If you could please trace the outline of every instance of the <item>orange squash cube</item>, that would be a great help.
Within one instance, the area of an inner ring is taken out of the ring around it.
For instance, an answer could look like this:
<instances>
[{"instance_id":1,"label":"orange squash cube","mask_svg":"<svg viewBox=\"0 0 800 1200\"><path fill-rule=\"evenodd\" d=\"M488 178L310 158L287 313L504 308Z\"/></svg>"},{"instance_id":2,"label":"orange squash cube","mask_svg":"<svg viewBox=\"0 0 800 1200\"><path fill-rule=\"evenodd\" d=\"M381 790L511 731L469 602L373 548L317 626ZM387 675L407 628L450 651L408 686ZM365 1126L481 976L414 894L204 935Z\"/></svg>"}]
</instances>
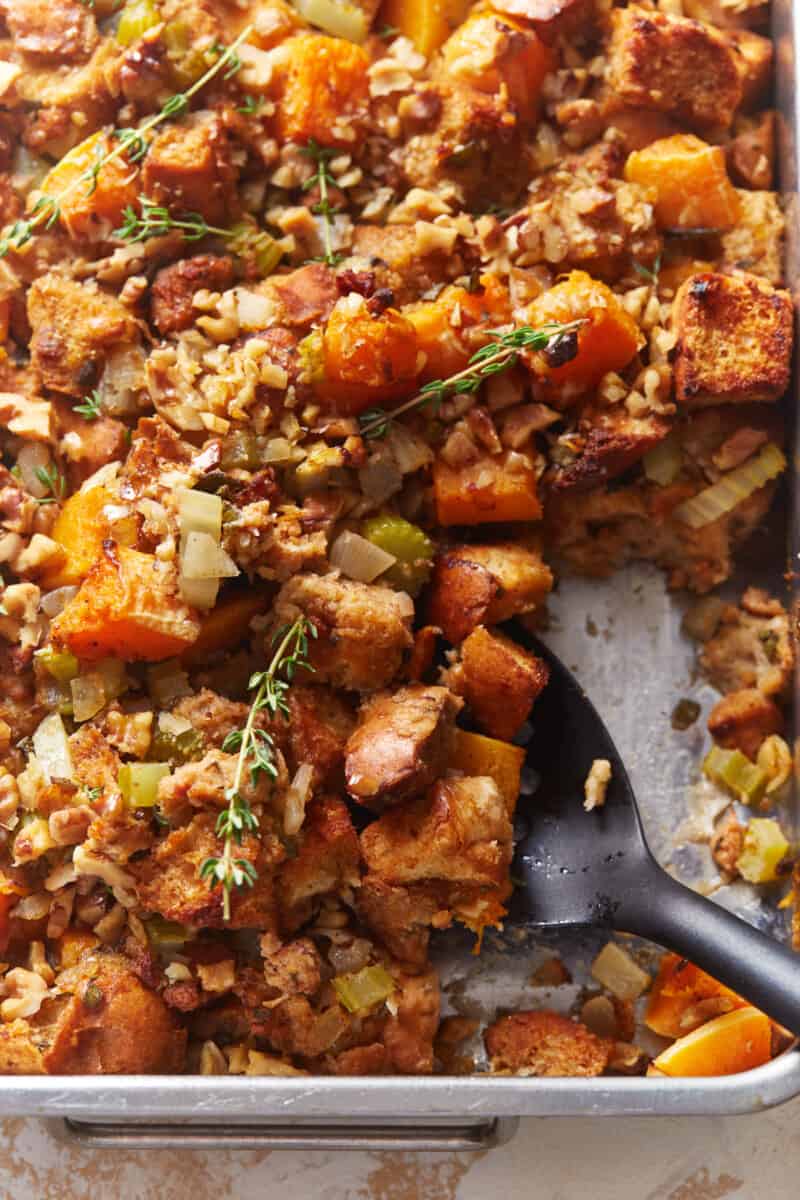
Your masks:
<instances>
[{"instance_id":1,"label":"orange squash cube","mask_svg":"<svg viewBox=\"0 0 800 1200\"><path fill-rule=\"evenodd\" d=\"M99 160L120 144L103 131L98 131L70 150L47 174L41 185L43 194L59 197L69 189L73 189L60 200L61 222L68 233L75 237L107 237L112 229L120 225L125 207L136 202L139 190L137 182L138 168L123 155L105 164L98 173L95 180L78 181L81 175L95 166Z\"/></svg>"},{"instance_id":2,"label":"orange squash cube","mask_svg":"<svg viewBox=\"0 0 800 1200\"><path fill-rule=\"evenodd\" d=\"M684 230L696 229L729 230L737 223L741 212L741 201L727 174L724 150L720 147L709 145L694 135L680 133L654 142L643 149L629 154L624 170L625 179L651 190L657 223L661 228Z\"/></svg>"},{"instance_id":3,"label":"orange squash cube","mask_svg":"<svg viewBox=\"0 0 800 1200\"><path fill-rule=\"evenodd\" d=\"M504 86L511 101L525 118L535 116L545 76L556 62L551 51L534 31L508 17L489 11L474 13L448 39L441 51L441 71L446 76L484 92L497 94Z\"/></svg>"},{"instance_id":4,"label":"orange squash cube","mask_svg":"<svg viewBox=\"0 0 800 1200\"><path fill-rule=\"evenodd\" d=\"M420 53L429 57L441 46L465 17L470 7L471 0L384 0L378 21L396 28L405 36L410 38Z\"/></svg>"},{"instance_id":5,"label":"orange squash cube","mask_svg":"<svg viewBox=\"0 0 800 1200\"><path fill-rule=\"evenodd\" d=\"M653 1065L656 1070L673 1077L697 1077L730 1075L755 1068L769 1062L771 1055L771 1023L766 1015L751 1007L744 1007L713 1019L675 1042L654 1059Z\"/></svg>"},{"instance_id":6,"label":"orange squash cube","mask_svg":"<svg viewBox=\"0 0 800 1200\"><path fill-rule=\"evenodd\" d=\"M356 125L365 117L368 104L368 56L361 47L343 39L314 34L302 34L285 40L275 52L277 56L272 77L271 95L277 101L276 122L278 135L282 141L305 143L312 139L325 146L345 146L353 144Z\"/></svg>"},{"instance_id":7,"label":"orange squash cube","mask_svg":"<svg viewBox=\"0 0 800 1200\"><path fill-rule=\"evenodd\" d=\"M375 317L359 297L347 297L336 304L323 333L322 379L314 385L318 396L342 415L356 415L376 403L412 393L417 377L417 336L412 323L396 310L388 309Z\"/></svg>"},{"instance_id":8,"label":"orange squash cube","mask_svg":"<svg viewBox=\"0 0 800 1200\"><path fill-rule=\"evenodd\" d=\"M84 954L90 951L100 944L100 939L88 931L69 929L62 934L57 943L60 968L66 969L76 966Z\"/></svg>"},{"instance_id":9,"label":"orange squash cube","mask_svg":"<svg viewBox=\"0 0 800 1200\"><path fill-rule=\"evenodd\" d=\"M539 296L528 308L527 321L533 328L540 328L552 322L567 323L577 320L585 322L577 330L577 352L574 358L557 367L549 366L543 354L531 354L528 359L536 374L557 386L570 385L577 393L596 386L606 373L623 369L636 354L641 342L638 326L608 286L582 271L572 271L567 278Z\"/></svg>"},{"instance_id":10,"label":"orange squash cube","mask_svg":"<svg viewBox=\"0 0 800 1200\"><path fill-rule=\"evenodd\" d=\"M265 594L257 591L240 592L223 600L201 618L200 631L196 641L181 658L185 665L199 665L205 662L211 654L234 647L247 636L252 618L267 609L268 599Z\"/></svg>"},{"instance_id":11,"label":"orange squash cube","mask_svg":"<svg viewBox=\"0 0 800 1200\"><path fill-rule=\"evenodd\" d=\"M537 477L534 470L517 461L510 461L510 451L497 456L485 456L472 463L456 468L439 459L433 466L434 497L438 524L445 526L482 524L486 523L537 520L542 516L542 509L537 490Z\"/></svg>"},{"instance_id":12,"label":"orange squash cube","mask_svg":"<svg viewBox=\"0 0 800 1200\"><path fill-rule=\"evenodd\" d=\"M471 356L483 341L476 336L481 328L490 329L506 324L512 319L509 293L504 284L494 275L486 274L481 277L479 289L471 292L462 287L453 285L446 287L435 300L416 303L404 308L403 313L416 330L418 349L426 356L420 377L424 381L443 378L465 369Z\"/></svg>"},{"instance_id":13,"label":"orange squash cube","mask_svg":"<svg viewBox=\"0 0 800 1200\"><path fill-rule=\"evenodd\" d=\"M508 742L456 728L449 764L451 768L462 771L466 776L487 776L493 779L505 803L509 818L513 817L520 790L521 769L525 759L525 750Z\"/></svg>"},{"instance_id":14,"label":"orange squash cube","mask_svg":"<svg viewBox=\"0 0 800 1200\"><path fill-rule=\"evenodd\" d=\"M41 584L48 589L79 584L83 580L94 563L102 556L104 540L109 536L108 525L102 514L103 508L113 500L106 487L98 486L84 491L76 492L67 500L55 522L50 535L61 547L64 552L64 558L60 565L46 572Z\"/></svg>"},{"instance_id":15,"label":"orange squash cube","mask_svg":"<svg viewBox=\"0 0 800 1200\"><path fill-rule=\"evenodd\" d=\"M80 659L93 661L110 655L129 661L140 660L156 661L178 655L197 639L201 627L197 615L180 598L175 568L150 555L111 543L105 543L103 555L89 571L78 592L54 621L50 629L53 642L68 649Z\"/></svg>"},{"instance_id":16,"label":"orange squash cube","mask_svg":"<svg viewBox=\"0 0 800 1200\"><path fill-rule=\"evenodd\" d=\"M748 1002L693 964L675 954L669 953L662 957L658 974L650 991L645 1017L646 1025L660 1036L676 1038L685 1033L685 1028L681 1023L683 1017L692 1009L706 1001L722 1000L733 1008L745 1007Z\"/></svg>"}]
</instances>

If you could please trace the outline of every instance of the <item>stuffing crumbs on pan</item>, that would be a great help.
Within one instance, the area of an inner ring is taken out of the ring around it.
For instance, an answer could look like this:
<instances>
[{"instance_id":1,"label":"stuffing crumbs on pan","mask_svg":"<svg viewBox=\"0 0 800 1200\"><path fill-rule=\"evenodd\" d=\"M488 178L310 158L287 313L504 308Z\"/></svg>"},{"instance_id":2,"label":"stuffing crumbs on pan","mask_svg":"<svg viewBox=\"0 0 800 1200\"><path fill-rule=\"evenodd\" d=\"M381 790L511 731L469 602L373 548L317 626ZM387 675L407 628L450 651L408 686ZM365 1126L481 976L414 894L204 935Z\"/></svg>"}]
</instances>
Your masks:
<instances>
[{"instance_id":1,"label":"stuffing crumbs on pan","mask_svg":"<svg viewBox=\"0 0 800 1200\"><path fill-rule=\"evenodd\" d=\"M549 669L506 631L509 618L540 622L556 571L600 576L635 558L660 565L672 586L702 597L686 619L704 671L723 696L711 715L706 775L730 802L709 840L722 876L764 885L784 876L788 847L774 813L792 766L784 733L794 656L787 614L780 601L752 588L733 606L712 594L730 576L735 549L763 520L785 465L780 399L789 381L793 307L782 276L784 218L774 182L776 119L768 104L772 50L762 1L673 0L662 7L581 0L422 3L394 0L0 0L0 957L0 1071L9 1073L410 1074L474 1069L459 1044L478 1030L467 1018L440 1019L439 980L428 953L431 930L501 926L511 893L512 825L524 755L514 739L532 721ZM727 1064L750 1067L773 1052L769 1023L688 963L665 957L655 982L628 953L611 944L573 1018L545 1010L501 1015L483 1032L492 1070L530 1074L644 1073L650 1060L635 1041L634 1004L647 992L646 1023L675 1043L649 1070L691 1074L725 1042ZM587 809L602 804L611 769L597 761L587 781ZM732 808L738 799L759 815L745 824Z\"/></svg>"},{"instance_id":2,"label":"stuffing crumbs on pan","mask_svg":"<svg viewBox=\"0 0 800 1200\"><path fill-rule=\"evenodd\" d=\"M612 776L611 762L605 759L594 759L584 785L584 809L589 812L604 805L606 800L607 789Z\"/></svg>"}]
</instances>

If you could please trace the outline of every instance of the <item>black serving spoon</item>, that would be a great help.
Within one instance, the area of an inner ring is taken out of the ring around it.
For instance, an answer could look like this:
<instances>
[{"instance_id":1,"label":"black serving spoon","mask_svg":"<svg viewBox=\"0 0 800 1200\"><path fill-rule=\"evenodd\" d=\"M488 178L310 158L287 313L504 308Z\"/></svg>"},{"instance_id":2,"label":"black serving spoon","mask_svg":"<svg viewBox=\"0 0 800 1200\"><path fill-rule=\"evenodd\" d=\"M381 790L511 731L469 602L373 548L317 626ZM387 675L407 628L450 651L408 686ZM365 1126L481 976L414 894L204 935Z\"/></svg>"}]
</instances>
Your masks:
<instances>
[{"instance_id":1,"label":"black serving spoon","mask_svg":"<svg viewBox=\"0 0 800 1200\"><path fill-rule=\"evenodd\" d=\"M526 920L541 927L596 926L643 936L690 960L794 1033L800 1035L800 956L716 904L681 884L658 865L646 843L636 800L622 760L602 720L573 675L547 647L518 626L513 636L550 664L550 679L533 710L533 733L527 751L527 764L536 770L540 781L525 813L530 829L517 845L514 869L527 895ZM587 813L583 808L585 778L595 758L609 759L613 771L603 806Z\"/></svg>"}]
</instances>

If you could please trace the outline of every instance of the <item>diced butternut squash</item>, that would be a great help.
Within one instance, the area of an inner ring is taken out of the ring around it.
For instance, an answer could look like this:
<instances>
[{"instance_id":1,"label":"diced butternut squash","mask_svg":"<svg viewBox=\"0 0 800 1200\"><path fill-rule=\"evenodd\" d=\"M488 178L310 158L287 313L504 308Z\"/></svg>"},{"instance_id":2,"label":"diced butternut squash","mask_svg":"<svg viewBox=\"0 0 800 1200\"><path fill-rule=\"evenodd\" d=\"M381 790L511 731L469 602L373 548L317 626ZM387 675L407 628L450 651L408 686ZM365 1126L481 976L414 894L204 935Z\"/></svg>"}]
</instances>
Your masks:
<instances>
[{"instance_id":1,"label":"diced butternut squash","mask_svg":"<svg viewBox=\"0 0 800 1200\"><path fill-rule=\"evenodd\" d=\"M472 463L456 468L439 459L433 466L434 497L438 524L446 526L533 520L538 520L543 513L537 490L537 478L534 470L510 455L509 451L497 456L485 456Z\"/></svg>"},{"instance_id":2,"label":"diced butternut squash","mask_svg":"<svg viewBox=\"0 0 800 1200\"><path fill-rule=\"evenodd\" d=\"M441 46L465 17L470 7L470 0L384 0L378 20L399 29L402 34L411 39L418 51L428 57Z\"/></svg>"},{"instance_id":3,"label":"diced butternut squash","mask_svg":"<svg viewBox=\"0 0 800 1200\"><path fill-rule=\"evenodd\" d=\"M155 661L178 655L197 640L200 628L198 617L180 598L175 568L139 551L106 543L103 555L90 570L78 592L52 623L51 636L56 646L68 648L77 658L92 661L111 655L128 661L143 660Z\"/></svg>"},{"instance_id":4,"label":"diced butternut squash","mask_svg":"<svg viewBox=\"0 0 800 1200\"><path fill-rule=\"evenodd\" d=\"M584 322L577 330L577 353L559 367L550 365L545 354L533 354L529 360L535 373L558 387L567 386L579 393L597 385L606 373L623 369L636 354L641 341L638 326L608 286L582 271L572 271L567 278L540 296L528 307L527 320L532 327L540 328L552 322L565 323L580 320Z\"/></svg>"},{"instance_id":5,"label":"diced butternut squash","mask_svg":"<svg viewBox=\"0 0 800 1200\"><path fill-rule=\"evenodd\" d=\"M675 954L667 953L662 958L658 974L650 991L645 1018L647 1026L661 1036L675 1038L685 1033L687 1020L697 1023L706 1012L709 1017L723 1014L714 1012L714 1002L722 1002L722 1007L739 1008L747 1005L745 1000L693 964Z\"/></svg>"},{"instance_id":6,"label":"diced butternut squash","mask_svg":"<svg viewBox=\"0 0 800 1200\"><path fill-rule=\"evenodd\" d=\"M554 55L534 31L506 16L489 11L475 13L454 32L442 48L441 71L447 77L489 93L498 93L505 87L510 100L524 117L533 116L536 110L545 76L555 62Z\"/></svg>"},{"instance_id":7,"label":"diced butternut squash","mask_svg":"<svg viewBox=\"0 0 800 1200\"><path fill-rule=\"evenodd\" d=\"M219 603L201 618L199 637L182 657L182 661L188 665L202 664L211 654L233 648L247 636L252 618L267 609L268 599L262 592L249 591L237 594Z\"/></svg>"},{"instance_id":8,"label":"diced butternut squash","mask_svg":"<svg viewBox=\"0 0 800 1200\"><path fill-rule=\"evenodd\" d=\"M315 386L316 393L331 407L343 415L355 415L377 403L412 393L417 373L417 337L413 325L396 310L388 309L374 316L360 297L351 296L337 303L324 330L323 343L322 378Z\"/></svg>"},{"instance_id":9,"label":"diced butternut squash","mask_svg":"<svg viewBox=\"0 0 800 1200\"><path fill-rule=\"evenodd\" d=\"M44 194L59 197L68 189L72 189L60 202L61 221L68 232L76 237L107 236L111 230L120 224L125 207L135 203L139 191L137 181L138 169L123 155L103 165L96 176L77 183L79 177L90 170L118 144L105 131L98 131L73 148L52 168L43 181L41 187Z\"/></svg>"},{"instance_id":10,"label":"diced butternut squash","mask_svg":"<svg viewBox=\"0 0 800 1200\"><path fill-rule=\"evenodd\" d=\"M513 817L520 790L520 776L525 757L525 749L506 742L457 728L451 753L449 766L469 776L487 776L492 778L504 800L509 817Z\"/></svg>"},{"instance_id":11,"label":"diced butternut squash","mask_svg":"<svg viewBox=\"0 0 800 1200\"><path fill-rule=\"evenodd\" d=\"M417 337L417 348L425 355L421 373L422 381L428 381L454 374L466 367L471 356L481 343L475 336L480 328L492 329L511 321L511 306L507 288L495 275L487 274L481 277L480 288L472 292L455 285L445 287L435 300L416 303L405 307L402 314L413 324Z\"/></svg>"},{"instance_id":12,"label":"diced butternut squash","mask_svg":"<svg viewBox=\"0 0 800 1200\"><path fill-rule=\"evenodd\" d=\"M368 100L367 54L361 47L344 39L313 34L303 34L286 39L276 51L270 91L277 104L275 120L279 139L306 143L312 139L323 145L353 145L354 125L366 115Z\"/></svg>"},{"instance_id":13,"label":"diced butternut squash","mask_svg":"<svg viewBox=\"0 0 800 1200\"><path fill-rule=\"evenodd\" d=\"M739 197L728 176L722 147L709 145L694 135L681 133L656 141L642 150L631 153L626 161L624 173L627 180L649 189L652 195L657 224L662 228L684 230L695 229L728 230L736 224L742 210Z\"/></svg>"},{"instance_id":14,"label":"diced butternut squash","mask_svg":"<svg viewBox=\"0 0 800 1200\"><path fill-rule=\"evenodd\" d=\"M64 551L63 561L53 569L48 569L42 580L42 585L47 589L80 584L92 566L102 556L103 542L109 535L108 522L103 518L102 509L113 500L106 487L98 486L74 494L67 500L57 518L50 535Z\"/></svg>"},{"instance_id":15,"label":"diced butternut squash","mask_svg":"<svg viewBox=\"0 0 800 1200\"><path fill-rule=\"evenodd\" d=\"M654 1060L653 1067L671 1077L696 1077L729 1075L752 1069L768 1062L771 1056L771 1025L767 1016L755 1008L744 1007L716 1018L676 1041Z\"/></svg>"}]
</instances>

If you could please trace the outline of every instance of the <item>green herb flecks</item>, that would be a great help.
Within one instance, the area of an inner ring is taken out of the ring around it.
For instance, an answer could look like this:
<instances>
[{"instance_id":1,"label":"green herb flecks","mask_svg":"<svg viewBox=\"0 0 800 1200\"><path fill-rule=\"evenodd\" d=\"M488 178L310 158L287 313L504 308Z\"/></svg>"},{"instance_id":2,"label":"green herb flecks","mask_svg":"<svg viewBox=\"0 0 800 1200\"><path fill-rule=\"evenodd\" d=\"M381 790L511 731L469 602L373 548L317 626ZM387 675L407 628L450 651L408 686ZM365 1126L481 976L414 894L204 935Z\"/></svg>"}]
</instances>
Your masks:
<instances>
[{"instance_id":1,"label":"green herb flecks","mask_svg":"<svg viewBox=\"0 0 800 1200\"><path fill-rule=\"evenodd\" d=\"M37 502L41 505L57 503L65 499L67 488L66 481L53 463L46 467L42 466L35 468L35 474L40 483L47 489L49 494L41 498L37 498Z\"/></svg>"},{"instance_id":2,"label":"green herb flecks","mask_svg":"<svg viewBox=\"0 0 800 1200\"><path fill-rule=\"evenodd\" d=\"M102 416L102 412L101 399L99 391L95 389L88 395L84 397L82 403L73 405L73 411L83 417L88 422L95 420Z\"/></svg>"},{"instance_id":3,"label":"green herb flecks","mask_svg":"<svg viewBox=\"0 0 800 1200\"><path fill-rule=\"evenodd\" d=\"M236 236L232 230L209 225L201 214L194 212L187 212L178 217L173 216L167 207L156 204L143 196L139 196L139 212L129 204L123 212L123 225L114 231L114 235L122 240L133 243L142 242L152 238L164 236L172 231L179 232L186 241L196 241L211 235L226 238Z\"/></svg>"},{"instance_id":4,"label":"green herb flecks","mask_svg":"<svg viewBox=\"0 0 800 1200\"><path fill-rule=\"evenodd\" d=\"M330 203L329 187L338 186L329 169L330 162L337 155L337 151L329 147L323 147L312 138L305 147L301 147L301 153L310 158L316 165L316 172L303 184L303 191L308 191L315 187L319 188L319 199L312 207L312 212L323 218L323 233L325 252L320 260L331 266L336 266L341 260L342 256L334 252L332 242L333 221L337 211Z\"/></svg>"}]
</instances>

